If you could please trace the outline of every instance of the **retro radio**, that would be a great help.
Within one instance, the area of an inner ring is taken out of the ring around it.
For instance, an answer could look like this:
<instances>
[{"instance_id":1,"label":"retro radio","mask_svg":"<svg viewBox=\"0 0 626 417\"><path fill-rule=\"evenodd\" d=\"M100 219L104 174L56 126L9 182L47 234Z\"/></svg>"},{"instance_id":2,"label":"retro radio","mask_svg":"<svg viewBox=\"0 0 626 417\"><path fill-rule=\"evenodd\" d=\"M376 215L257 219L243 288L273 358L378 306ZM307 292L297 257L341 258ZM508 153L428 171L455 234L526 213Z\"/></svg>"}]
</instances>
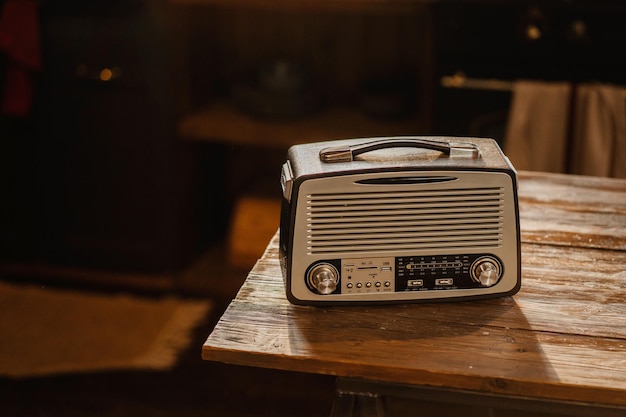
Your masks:
<instances>
[{"instance_id":1,"label":"retro radio","mask_svg":"<svg viewBox=\"0 0 626 417\"><path fill-rule=\"evenodd\" d=\"M280 228L280 258L287 297L294 304L330 304L464 300L511 295L519 290L521 282L520 259L520 239L516 172L495 141L483 138L423 137L387 137L312 143L292 146L282 167L281 180L283 195Z\"/></svg>"}]
</instances>

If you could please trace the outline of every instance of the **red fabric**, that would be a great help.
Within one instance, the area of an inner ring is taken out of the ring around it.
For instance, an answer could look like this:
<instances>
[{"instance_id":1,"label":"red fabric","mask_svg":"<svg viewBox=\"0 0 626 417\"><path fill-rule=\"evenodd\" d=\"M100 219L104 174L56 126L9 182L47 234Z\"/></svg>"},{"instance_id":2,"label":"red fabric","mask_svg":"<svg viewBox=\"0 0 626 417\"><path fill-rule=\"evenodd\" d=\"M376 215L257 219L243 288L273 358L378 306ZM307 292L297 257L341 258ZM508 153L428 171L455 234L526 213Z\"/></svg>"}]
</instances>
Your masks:
<instances>
[{"instance_id":1,"label":"red fabric","mask_svg":"<svg viewBox=\"0 0 626 417\"><path fill-rule=\"evenodd\" d=\"M34 88L33 83L33 74L41 68L38 9L39 3L35 0L7 0L2 8L0 19L0 51L7 56L7 68L1 107L1 111L7 115L24 117L29 115L32 108Z\"/></svg>"}]
</instances>

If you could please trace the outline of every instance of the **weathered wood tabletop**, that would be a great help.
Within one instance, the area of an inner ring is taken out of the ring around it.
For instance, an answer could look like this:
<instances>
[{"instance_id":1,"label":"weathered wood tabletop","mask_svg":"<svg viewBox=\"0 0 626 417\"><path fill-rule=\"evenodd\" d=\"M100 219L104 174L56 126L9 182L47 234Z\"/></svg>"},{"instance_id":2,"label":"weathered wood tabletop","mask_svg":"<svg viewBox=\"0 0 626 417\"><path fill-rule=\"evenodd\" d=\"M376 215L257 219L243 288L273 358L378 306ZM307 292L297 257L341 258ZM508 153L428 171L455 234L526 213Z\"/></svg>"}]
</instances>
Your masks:
<instances>
[{"instance_id":1,"label":"weathered wood tabletop","mask_svg":"<svg viewBox=\"0 0 626 417\"><path fill-rule=\"evenodd\" d=\"M368 306L311 307L291 305L286 298L278 258L278 242L275 236L248 277L242 288L204 344L202 352L204 359L235 364L358 378L369 380L469 390L487 393L626 406L626 180L521 172L519 184L520 215L522 236L522 289L516 296L489 300L446 303Z\"/></svg>"}]
</instances>

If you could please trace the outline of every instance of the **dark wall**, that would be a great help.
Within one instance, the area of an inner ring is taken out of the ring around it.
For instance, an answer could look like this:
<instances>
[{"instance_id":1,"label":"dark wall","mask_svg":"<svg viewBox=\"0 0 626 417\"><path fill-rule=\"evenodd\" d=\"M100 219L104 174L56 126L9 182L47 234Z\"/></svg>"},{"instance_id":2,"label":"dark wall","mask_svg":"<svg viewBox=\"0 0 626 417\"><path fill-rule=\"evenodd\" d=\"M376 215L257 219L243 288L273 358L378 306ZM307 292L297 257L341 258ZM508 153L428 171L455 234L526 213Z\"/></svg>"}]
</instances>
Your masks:
<instances>
[{"instance_id":1,"label":"dark wall","mask_svg":"<svg viewBox=\"0 0 626 417\"><path fill-rule=\"evenodd\" d=\"M173 66L171 34L165 19L167 2L130 1L94 2L57 1L41 3L40 16L42 70L36 76L36 100L32 115L19 120L3 116L3 141L2 185L10 193L2 210L2 255L6 258L36 260L66 264L146 270L161 270L179 267L189 259L208 236L201 226L201 216L211 215L203 211L202 188L199 160L192 150L176 137L176 74Z\"/></svg>"}]
</instances>

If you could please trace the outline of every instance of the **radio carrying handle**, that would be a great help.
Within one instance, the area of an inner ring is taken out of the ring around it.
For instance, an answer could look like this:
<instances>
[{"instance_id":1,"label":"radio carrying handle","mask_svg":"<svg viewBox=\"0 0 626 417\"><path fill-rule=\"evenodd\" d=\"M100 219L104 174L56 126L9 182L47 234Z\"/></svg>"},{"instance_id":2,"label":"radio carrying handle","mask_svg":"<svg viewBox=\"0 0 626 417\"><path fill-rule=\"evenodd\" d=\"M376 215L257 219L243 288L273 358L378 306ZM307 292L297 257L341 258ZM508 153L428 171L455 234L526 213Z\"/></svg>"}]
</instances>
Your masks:
<instances>
[{"instance_id":1,"label":"radio carrying handle","mask_svg":"<svg viewBox=\"0 0 626 417\"><path fill-rule=\"evenodd\" d=\"M342 162L349 162L353 161L355 156L372 151L383 149L401 147L406 147L435 150L443 153L451 157L476 158L480 157L480 153L479 149L476 145L469 143L463 143L443 142L414 137L391 137L354 145L350 145L330 147L322 149L319 154L320 160L327 163Z\"/></svg>"}]
</instances>

